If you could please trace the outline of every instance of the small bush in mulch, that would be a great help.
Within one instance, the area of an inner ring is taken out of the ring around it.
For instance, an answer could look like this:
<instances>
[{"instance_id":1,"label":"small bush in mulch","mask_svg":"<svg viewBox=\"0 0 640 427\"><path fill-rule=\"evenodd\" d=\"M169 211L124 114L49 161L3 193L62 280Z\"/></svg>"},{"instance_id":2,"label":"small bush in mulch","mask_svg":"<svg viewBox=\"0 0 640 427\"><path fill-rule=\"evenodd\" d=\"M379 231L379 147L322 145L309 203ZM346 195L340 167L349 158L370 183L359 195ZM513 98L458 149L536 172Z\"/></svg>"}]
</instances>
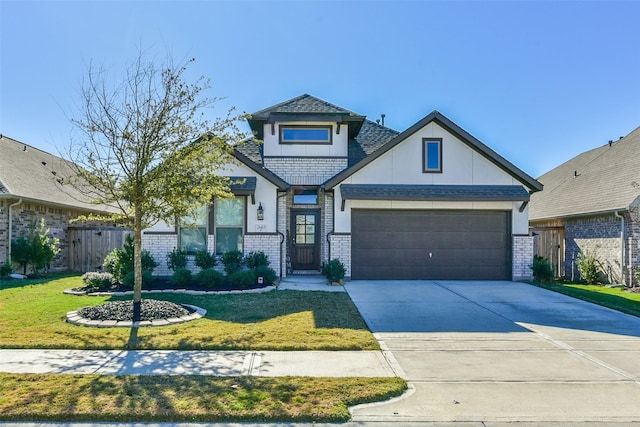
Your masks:
<instances>
[{"instance_id":1,"label":"small bush in mulch","mask_svg":"<svg viewBox=\"0 0 640 427\"><path fill-rule=\"evenodd\" d=\"M117 301L91 307L85 307L78 310L78 314L84 318L94 320L133 321L133 301L128 301ZM151 299L143 299L141 302L141 320L151 320L162 319L186 316L194 312L194 310L178 304L170 302Z\"/></svg>"}]
</instances>

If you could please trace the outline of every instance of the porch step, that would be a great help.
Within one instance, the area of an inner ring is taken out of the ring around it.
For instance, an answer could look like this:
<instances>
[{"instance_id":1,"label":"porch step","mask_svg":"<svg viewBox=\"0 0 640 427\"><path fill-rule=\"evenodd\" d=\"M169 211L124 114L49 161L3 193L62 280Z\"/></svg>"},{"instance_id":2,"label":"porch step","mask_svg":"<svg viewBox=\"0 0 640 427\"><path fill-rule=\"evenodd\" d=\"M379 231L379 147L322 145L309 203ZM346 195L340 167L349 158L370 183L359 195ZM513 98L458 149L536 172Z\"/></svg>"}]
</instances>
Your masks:
<instances>
[{"instance_id":1,"label":"porch step","mask_svg":"<svg viewBox=\"0 0 640 427\"><path fill-rule=\"evenodd\" d=\"M343 286L334 286L330 285L325 277L319 274L311 275L290 274L282 279L278 287L279 290L290 290L313 291L341 292L345 291Z\"/></svg>"}]
</instances>

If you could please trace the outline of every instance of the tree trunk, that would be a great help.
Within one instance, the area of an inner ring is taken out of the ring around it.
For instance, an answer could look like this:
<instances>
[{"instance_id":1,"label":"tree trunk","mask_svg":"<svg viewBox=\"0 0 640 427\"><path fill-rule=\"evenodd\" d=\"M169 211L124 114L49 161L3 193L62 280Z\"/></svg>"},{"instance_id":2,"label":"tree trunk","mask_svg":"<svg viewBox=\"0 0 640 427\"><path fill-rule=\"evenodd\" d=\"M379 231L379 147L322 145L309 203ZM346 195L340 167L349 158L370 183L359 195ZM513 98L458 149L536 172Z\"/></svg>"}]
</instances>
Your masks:
<instances>
[{"instance_id":1,"label":"tree trunk","mask_svg":"<svg viewBox=\"0 0 640 427\"><path fill-rule=\"evenodd\" d=\"M135 211L134 228L134 272L133 317L133 322L140 321L141 317L141 307L142 275L142 248L141 241L142 227L141 212L136 207Z\"/></svg>"}]
</instances>

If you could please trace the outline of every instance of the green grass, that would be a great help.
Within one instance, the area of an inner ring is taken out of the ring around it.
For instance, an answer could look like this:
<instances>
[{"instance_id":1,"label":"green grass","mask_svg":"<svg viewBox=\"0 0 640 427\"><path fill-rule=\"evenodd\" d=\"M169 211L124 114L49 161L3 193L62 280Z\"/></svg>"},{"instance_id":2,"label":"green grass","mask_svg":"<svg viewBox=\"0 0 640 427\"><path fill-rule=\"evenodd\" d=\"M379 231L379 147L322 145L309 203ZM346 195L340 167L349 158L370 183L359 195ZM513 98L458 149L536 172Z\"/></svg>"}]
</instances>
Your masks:
<instances>
[{"instance_id":1,"label":"green grass","mask_svg":"<svg viewBox=\"0 0 640 427\"><path fill-rule=\"evenodd\" d=\"M29 421L158 422L165 421L182 422L253 421L276 422L344 422L349 420L348 406L387 399L402 394L407 388L406 382L399 378L325 378L291 377L272 378L252 377L157 376L43 375L39 374L0 374L0 421Z\"/></svg>"},{"instance_id":2,"label":"green grass","mask_svg":"<svg viewBox=\"0 0 640 427\"><path fill-rule=\"evenodd\" d=\"M93 328L71 325L65 321L66 312L86 306L97 305L120 298L63 295L64 289L82 286L79 276L70 276L50 280L14 281L0 281L0 348L118 349L239 350L378 350L379 346L346 293L275 291L259 294L194 296L181 294L155 293L147 297L194 305L207 309L205 318L173 326L136 328Z\"/></svg>"},{"instance_id":3,"label":"green grass","mask_svg":"<svg viewBox=\"0 0 640 427\"><path fill-rule=\"evenodd\" d=\"M538 286L576 298L603 306L629 314L640 317L640 293L627 292L622 288L609 288L604 286L567 283L565 284L558 283L549 285L536 285Z\"/></svg>"}]
</instances>

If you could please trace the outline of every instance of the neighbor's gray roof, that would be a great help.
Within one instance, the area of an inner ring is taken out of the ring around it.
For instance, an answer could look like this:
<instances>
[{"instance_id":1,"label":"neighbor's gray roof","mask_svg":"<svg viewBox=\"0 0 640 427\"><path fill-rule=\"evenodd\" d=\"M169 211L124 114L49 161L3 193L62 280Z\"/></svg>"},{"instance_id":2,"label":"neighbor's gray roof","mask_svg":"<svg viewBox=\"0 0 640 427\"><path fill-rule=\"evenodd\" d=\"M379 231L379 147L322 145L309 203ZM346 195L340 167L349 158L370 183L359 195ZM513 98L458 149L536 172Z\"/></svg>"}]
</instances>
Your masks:
<instances>
[{"instance_id":1,"label":"neighbor's gray roof","mask_svg":"<svg viewBox=\"0 0 640 427\"><path fill-rule=\"evenodd\" d=\"M530 198L529 194L523 186L497 185L400 185L378 184L341 184L340 187L342 199L361 200L393 200L416 201L526 201Z\"/></svg>"},{"instance_id":2,"label":"neighbor's gray roof","mask_svg":"<svg viewBox=\"0 0 640 427\"><path fill-rule=\"evenodd\" d=\"M0 136L0 198L22 199L33 202L40 202L54 205L98 212L103 212L107 210L99 205L94 204L71 185L60 185L69 182L69 177L74 175L71 167L63 159L18 141L5 136Z\"/></svg>"},{"instance_id":3,"label":"neighbor's gray roof","mask_svg":"<svg viewBox=\"0 0 640 427\"><path fill-rule=\"evenodd\" d=\"M529 211L530 220L540 220L628 209L631 203L640 196L640 127L622 139L595 149L585 152L544 174L538 179L544 186L544 190L532 195Z\"/></svg>"}]
</instances>

